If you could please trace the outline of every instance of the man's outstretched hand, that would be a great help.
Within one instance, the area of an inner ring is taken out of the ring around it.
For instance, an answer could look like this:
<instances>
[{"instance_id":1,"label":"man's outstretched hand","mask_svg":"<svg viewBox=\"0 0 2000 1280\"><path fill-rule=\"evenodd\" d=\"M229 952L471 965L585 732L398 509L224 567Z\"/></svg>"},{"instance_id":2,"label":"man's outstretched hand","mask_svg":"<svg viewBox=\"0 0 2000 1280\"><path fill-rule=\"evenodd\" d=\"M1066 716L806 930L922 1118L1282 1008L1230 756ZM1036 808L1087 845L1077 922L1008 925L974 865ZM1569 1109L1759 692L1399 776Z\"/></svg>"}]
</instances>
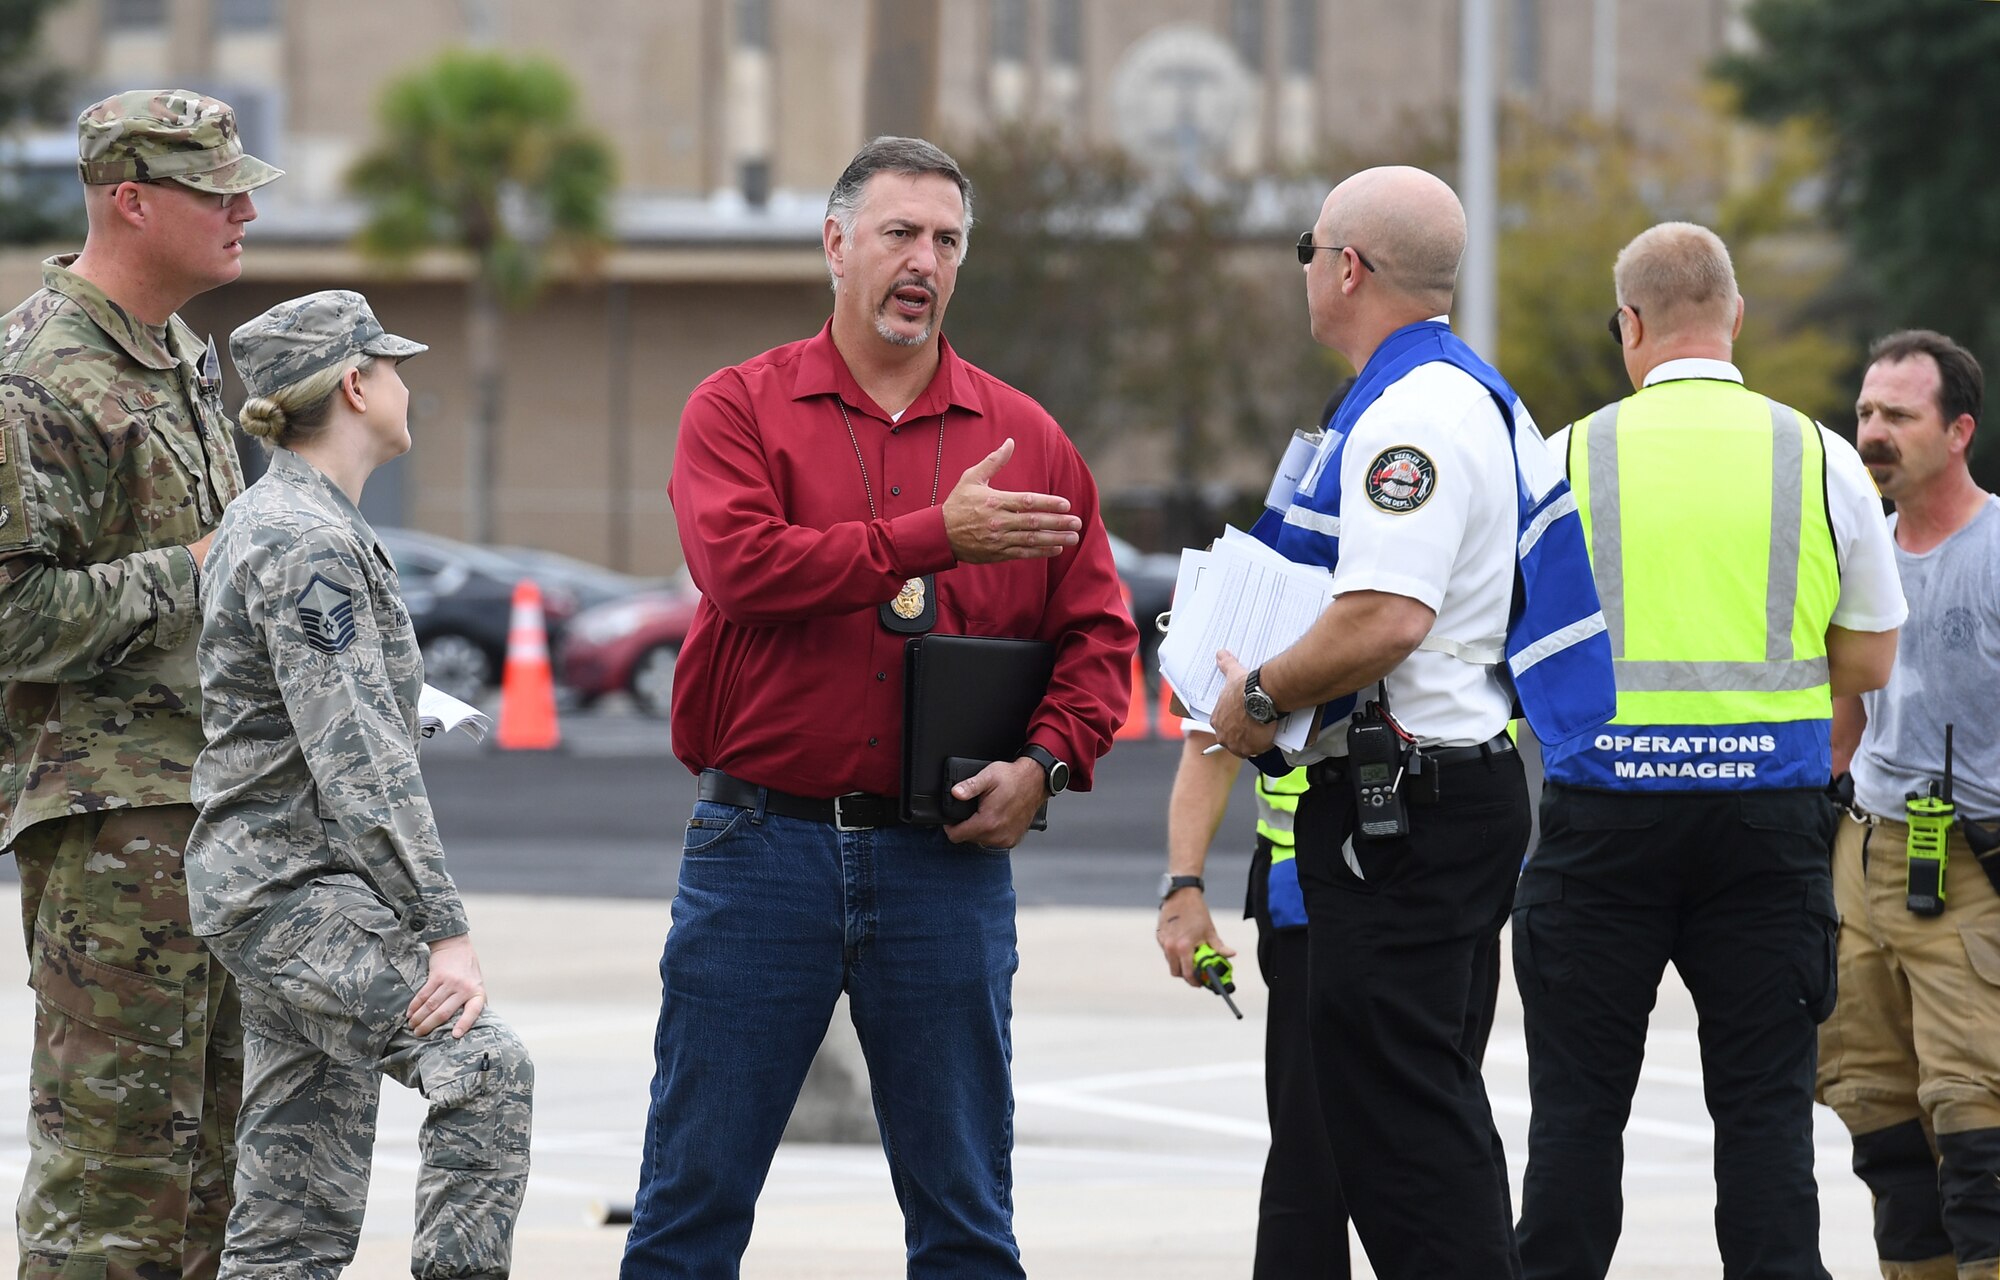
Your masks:
<instances>
[{"instance_id":1,"label":"man's outstretched hand","mask_svg":"<svg viewBox=\"0 0 2000 1280\"><path fill-rule=\"evenodd\" d=\"M1078 544L1083 521L1069 513L1068 499L1055 495L994 489L988 482L1013 457L1014 441L1010 438L964 473L945 499L942 509L948 540L958 562L976 564L1028 558L1051 558Z\"/></svg>"}]
</instances>

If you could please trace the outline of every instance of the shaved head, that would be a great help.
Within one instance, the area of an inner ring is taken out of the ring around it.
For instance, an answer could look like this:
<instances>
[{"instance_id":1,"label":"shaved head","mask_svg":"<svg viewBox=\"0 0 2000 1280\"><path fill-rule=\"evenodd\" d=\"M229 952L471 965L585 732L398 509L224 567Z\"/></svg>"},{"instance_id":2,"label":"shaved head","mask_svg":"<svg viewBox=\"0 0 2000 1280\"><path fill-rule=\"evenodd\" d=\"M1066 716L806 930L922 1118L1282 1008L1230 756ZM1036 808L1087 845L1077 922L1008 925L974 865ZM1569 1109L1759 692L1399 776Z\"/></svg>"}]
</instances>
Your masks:
<instances>
[{"instance_id":1,"label":"shaved head","mask_svg":"<svg viewBox=\"0 0 2000 1280\"><path fill-rule=\"evenodd\" d=\"M1721 239L1709 229L1689 222L1666 222L1643 231L1620 252L1613 271L1618 303L1638 309L1642 322L1665 336L1720 331L1725 338L1732 334L1738 310L1738 290L1729 253Z\"/></svg>"},{"instance_id":2,"label":"shaved head","mask_svg":"<svg viewBox=\"0 0 2000 1280\"><path fill-rule=\"evenodd\" d=\"M1409 166L1385 166L1360 171L1339 184L1324 203L1314 237L1326 244L1354 246L1375 265L1381 284L1421 301L1435 314L1449 310L1466 241L1466 219L1461 203L1448 185L1429 172Z\"/></svg>"}]
</instances>

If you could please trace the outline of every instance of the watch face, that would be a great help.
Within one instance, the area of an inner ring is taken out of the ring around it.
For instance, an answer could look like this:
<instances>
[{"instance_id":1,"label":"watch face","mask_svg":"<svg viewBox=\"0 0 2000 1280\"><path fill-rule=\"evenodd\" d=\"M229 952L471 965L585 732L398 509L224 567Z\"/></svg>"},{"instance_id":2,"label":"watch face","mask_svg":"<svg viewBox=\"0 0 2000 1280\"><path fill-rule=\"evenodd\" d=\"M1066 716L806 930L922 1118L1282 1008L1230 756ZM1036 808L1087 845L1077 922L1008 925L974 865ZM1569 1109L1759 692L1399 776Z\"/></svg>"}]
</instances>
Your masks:
<instances>
[{"instance_id":1,"label":"watch face","mask_svg":"<svg viewBox=\"0 0 2000 1280\"><path fill-rule=\"evenodd\" d=\"M1051 795L1060 794L1068 788L1070 770L1066 763L1058 760L1053 763L1046 773L1048 789Z\"/></svg>"},{"instance_id":2,"label":"watch face","mask_svg":"<svg viewBox=\"0 0 2000 1280\"><path fill-rule=\"evenodd\" d=\"M1252 689L1245 692L1245 708L1248 715L1260 724L1268 724L1273 722L1279 717L1275 704L1268 694L1260 689Z\"/></svg>"}]
</instances>

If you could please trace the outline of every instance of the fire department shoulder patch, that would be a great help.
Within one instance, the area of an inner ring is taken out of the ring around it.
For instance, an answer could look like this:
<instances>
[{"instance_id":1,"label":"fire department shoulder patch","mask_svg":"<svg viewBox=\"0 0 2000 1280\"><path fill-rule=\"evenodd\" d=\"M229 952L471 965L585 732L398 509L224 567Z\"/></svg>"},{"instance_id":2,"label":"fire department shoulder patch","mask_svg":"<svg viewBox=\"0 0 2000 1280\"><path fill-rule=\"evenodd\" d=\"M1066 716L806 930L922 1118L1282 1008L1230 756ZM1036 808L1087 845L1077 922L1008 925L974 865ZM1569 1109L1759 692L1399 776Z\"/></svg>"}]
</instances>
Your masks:
<instances>
[{"instance_id":1,"label":"fire department shoulder patch","mask_svg":"<svg viewBox=\"0 0 2000 1280\"><path fill-rule=\"evenodd\" d=\"M1380 453L1369 465L1365 478L1366 497L1378 508L1394 514L1405 514L1420 508L1433 493L1436 482L1436 467L1426 453L1412 446L1395 446Z\"/></svg>"}]
</instances>

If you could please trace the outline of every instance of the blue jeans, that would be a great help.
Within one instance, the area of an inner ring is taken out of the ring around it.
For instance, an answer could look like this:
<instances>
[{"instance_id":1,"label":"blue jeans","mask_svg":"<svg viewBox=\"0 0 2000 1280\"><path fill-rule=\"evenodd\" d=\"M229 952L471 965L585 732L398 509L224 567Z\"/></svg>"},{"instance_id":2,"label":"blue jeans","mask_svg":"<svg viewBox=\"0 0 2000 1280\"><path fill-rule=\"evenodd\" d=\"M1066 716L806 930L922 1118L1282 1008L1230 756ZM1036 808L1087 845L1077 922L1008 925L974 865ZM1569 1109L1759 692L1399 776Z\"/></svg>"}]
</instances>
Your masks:
<instances>
[{"instance_id":1,"label":"blue jeans","mask_svg":"<svg viewBox=\"0 0 2000 1280\"><path fill-rule=\"evenodd\" d=\"M770 1162L841 991L845 990L869 1072L878 1126L902 1209L910 1277L1023 1277L1011 1224L1011 981L1018 964L1010 861L1006 854L950 844L937 827L839 831L828 825L700 800L688 826L671 928L661 964L663 996L639 1191L621 1272L623 1280L691 1280L735 1276Z\"/></svg>"}]
</instances>

